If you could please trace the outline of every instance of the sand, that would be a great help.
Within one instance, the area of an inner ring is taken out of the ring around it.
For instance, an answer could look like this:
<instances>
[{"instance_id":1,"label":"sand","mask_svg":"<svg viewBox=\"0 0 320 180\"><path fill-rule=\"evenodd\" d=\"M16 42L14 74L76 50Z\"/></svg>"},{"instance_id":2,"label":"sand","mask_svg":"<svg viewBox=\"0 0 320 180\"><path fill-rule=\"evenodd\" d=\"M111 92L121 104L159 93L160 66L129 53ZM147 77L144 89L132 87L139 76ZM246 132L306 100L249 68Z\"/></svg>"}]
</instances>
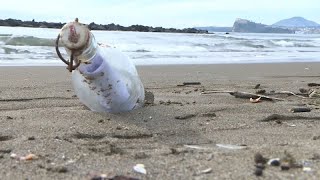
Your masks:
<instances>
[{"instance_id":1,"label":"sand","mask_svg":"<svg viewBox=\"0 0 320 180\"><path fill-rule=\"evenodd\" d=\"M286 151L292 155L298 163L311 168L310 173L300 168L292 168L283 172L280 167L271 167L267 165L263 173L262 179L317 179L320 175L320 111L317 105L320 100L283 95L277 96L285 101L263 101L259 103L250 103L248 99L236 98L227 93L220 93L205 95L199 93L204 90L220 90L256 92L255 85L261 84L260 88L268 91L286 91L299 92L299 88L316 89L318 87L308 87L307 84L320 82L320 63L284 63L278 64L185 65L181 66L146 66L137 68L147 91L153 92L155 99L154 104L132 112L116 115L94 113L84 107L74 95L69 72L63 67L0 67L0 179L90 179L95 175L106 174L108 178L120 175L144 179L256 179L254 155L260 153L267 158L281 158ZM266 122L260 121L273 114L298 117ZM302 106L313 107L312 112L292 113L288 109ZM135 172L132 168L137 164L145 164L146 175ZM35 154L38 158L27 161L18 158L30 154ZM184 82L201 82L202 85L176 86ZM236 150L220 147L216 144L235 145ZM17 158L10 158L15 153Z\"/></svg>"}]
</instances>

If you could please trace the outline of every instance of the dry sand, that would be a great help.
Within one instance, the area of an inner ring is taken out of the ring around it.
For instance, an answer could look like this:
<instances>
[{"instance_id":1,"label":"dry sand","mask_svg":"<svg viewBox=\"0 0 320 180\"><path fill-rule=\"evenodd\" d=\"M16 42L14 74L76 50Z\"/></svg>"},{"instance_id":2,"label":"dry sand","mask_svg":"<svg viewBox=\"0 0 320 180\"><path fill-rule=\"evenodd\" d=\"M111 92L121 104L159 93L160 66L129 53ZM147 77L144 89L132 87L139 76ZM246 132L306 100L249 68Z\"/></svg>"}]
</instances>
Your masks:
<instances>
[{"instance_id":1,"label":"dry sand","mask_svg":"<svg viewBox=\"0 0 320 180\"><path fill-rule=\"evenodd\" d=\"M236 98L227 93L200 95L201 90L231 90L255 92L255 84L261 84L260 88L268 91L288 91L299 92L299 88L311 88L306 85L312 82L320 82L320 63L286 63L282 64L200 65L172 66L151 66L137 67L146 89L155 95L155 104L132 112L118 115L100 114L87 110L74 95L70 75L64 67L0 67L0 179L89 179L94 175L106 174L110 178L116 175L123 175L143 179L256 179L255 172L254 154L259 152L267 158L282 157L285 151L289 152L297 162L311 167L311 172L304 171L300 168L293 168L287 171L281 171L279 167L267 167L263 172L262 179L317 179L320 175L320 118L308 119L304 117L320 117L320 111L315 104L320 103L320 99L305 99L292 96L280 95L285 101L250 103L248 99ZM266 122L258 121L272 114L303 117ZM287 109L306 105L313 108L311 112L299 113L291 113ZM32 153L38 156L38 159L27 161L9 157L15 153L19 157ZM140 163L144 164L148 175L139 174L133 171L133 166ZM227 149L216 146L216 144L239 145L245 149ZM189 86L176 86L181 83L193 81L201 82L201 85ZM186 119L176 119L175 116L184 116L189 114L194 116ZM202 115L210 112L212 117ZM204 174L203 170L210 171ZM184 145L195 145L190 147Z\"/></svg>"}]
</instances>

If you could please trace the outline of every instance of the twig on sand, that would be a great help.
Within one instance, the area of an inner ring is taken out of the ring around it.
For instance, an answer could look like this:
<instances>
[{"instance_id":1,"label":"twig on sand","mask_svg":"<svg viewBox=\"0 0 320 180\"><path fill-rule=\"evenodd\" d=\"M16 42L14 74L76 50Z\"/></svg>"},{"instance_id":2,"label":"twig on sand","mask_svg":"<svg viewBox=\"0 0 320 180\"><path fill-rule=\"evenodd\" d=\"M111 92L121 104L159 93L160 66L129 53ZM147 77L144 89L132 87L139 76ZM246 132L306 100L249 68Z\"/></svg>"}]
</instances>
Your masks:
<instances>
[{"instance_id":1,"label":"twig on sand","mask_svg":"<svg viewBox=\"0 0 320 180\"><path fill-rule=\"evenodd\" d=\"M280 101L284 101L284 99L278 98L262 95L251 93L246 92L232 91L205 91L200 94L206 94L223 93L228 93L233 96L237 98L251 99L250 98L256 99L261 97L261 100L267 100L271 101L275 100Z\"/></svg>"},{"instance_id":2,"label":"twig on sand","mask_svg":"<svg viewBox=\"0 0 320 180\"><path fill-rule=\"evenodd\" d=\"M308 85L309 87L320 86L320 84L318 83L308 83Z\"/></svg>"},{"instance_id":3,"label":"twig on sand","mask_svg":"<svg viewBox=\"0 0 320 180\"><path fill-rule=\"evenodd\" d=\"M179 84L176 86L180 87L178 86L183 86L196 85L201 85L201 82L183 82L183 84Z\"/></svg>"},{"instance_id":4,"label":"twig on sand","mask_svg":"<svg viewBox=\"0 0 320 180\"><path fill-rule=\"evenodd\" d=\"M306 96L299 95L290 91L281 91L274 94L284 94L291 95L301 98L310 98L308 97L304 97Z\"/></svg>"},{"instance_id":5,"label":"twig on sand","mask_svg":"<svg viewBox=\"0 0 320 180\"><path fill-rule=\"evenodd\" d=\"M312 109L308 107L297 107L290 109L290 112L296 113L303 112L310 112Z\"/></svg>"},{"instance_id":6,"label":"twig on sand","mask_svg":"<svg viewBox=\"0 0 320 180\"><path fill-rule=\"evenodd\" d=\"M195 114L185 114L187 115L183 115L175 116L175 120L176 119L182 120L189 119L196 116Z\"/></svg>"},{"instance_id":7,"label":"twig on sand","mask_svg":"<svg viewBox=\"0 0 320 180\"><path fill-rule=\"evenodd\" d=\"M320 117L315 117L299 116L289 116L277 114L273 114L263 119L257 121L263 122L267 122L281 120L320 120Z\"/></svg>"}]
</instances>

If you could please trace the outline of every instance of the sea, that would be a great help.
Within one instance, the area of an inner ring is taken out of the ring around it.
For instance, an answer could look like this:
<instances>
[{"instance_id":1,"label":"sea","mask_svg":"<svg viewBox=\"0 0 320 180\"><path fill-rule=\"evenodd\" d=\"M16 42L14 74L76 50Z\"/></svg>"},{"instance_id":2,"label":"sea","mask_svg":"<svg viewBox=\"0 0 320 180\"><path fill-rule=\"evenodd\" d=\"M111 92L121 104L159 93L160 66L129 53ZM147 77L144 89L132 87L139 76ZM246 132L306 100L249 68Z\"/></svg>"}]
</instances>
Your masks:
<instances>
[{"instance_id":1,"label":"sea","mask_svg":"<svg viewBox=\"0 0 320 180\"><path fill-rule=\"evenodd\" d=\"M136 65L161 65L184 64L214 64L247 63L269 63L292 62L320 62L320 34L273 34L251 33L232 33L228 34L224 33L204 34L167 33L135 32L107 31L92 31L96 39L100 43L105 44L120 50L132 59ZM55 51L55 40L60 30L55 29L16 27L0 27L0 66L66 66L58 57ZM66 54L62 46L60 49L65 56Z\"/></svg>"}]
</instances>

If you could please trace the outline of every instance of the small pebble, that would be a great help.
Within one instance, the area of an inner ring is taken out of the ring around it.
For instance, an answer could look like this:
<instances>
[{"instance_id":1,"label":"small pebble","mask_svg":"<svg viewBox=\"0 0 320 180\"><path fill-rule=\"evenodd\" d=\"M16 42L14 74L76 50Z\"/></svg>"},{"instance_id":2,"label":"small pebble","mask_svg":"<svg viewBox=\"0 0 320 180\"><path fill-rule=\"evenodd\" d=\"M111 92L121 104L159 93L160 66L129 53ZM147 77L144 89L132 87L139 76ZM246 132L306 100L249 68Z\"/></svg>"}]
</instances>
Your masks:
<instances>
[{"instance_id":1,"label":"small pebble","mask_svg":"<svg viewBox=\"0 0 320 180\"><path fill-rule=\"evenodd\" d=\"M254 157L254 162L257 164L265 164L267 161L268 160L261 155L263 154L257 153L256 153Z\"/></svg>"},{"instance_id":2,"label":"small pebble","mask_svg":"<svg viewBox=\"0 0 320 180\"><path fill-rule=\"evenodd\" d=\"M299 88L299 91L302 93L308 93L310 91L307 89L303 88Z\"/></svg>"},{"instance_id":3,"label":"small pebble","mask_svg":"<svg viewBox=\"0 0 320 180\"><path fill-rule=\"evenodd\" d=\"M274 158L276 159L271 159L268 161L268 165L273 166L280 166L280 159L278 158Z\"/></svg>"},{"instance_id":4,"label":"small pebble","mask_svg":"<svg viewBox=\"0 0 320 180\"><path fill-rule=\"evenodd\" d=\"M106 180L107 179L107 175L105 174L100 174L102 175L92 177L91 180Z\"/></svg>"},{"instance_id":5,"label":"small pebble","mask_svg":"<svg viewBox=\"0 0 320 180\"><path fill-rule=\"evenodd\" d=\"M8 119L6 120L12 120L14 118L10 116L5 117Z\"/></svg>"},{"instance_id":6,"label":"small pebble","mask_svg":"<svg viewBox=\"0 0 320 180\"><path fill-rule=\"evenodd\" d=\"M143 174L147 174L147 172L145 168L145 165L143 164L138 164L133 167L133 168L135 172Z\"/></svg>"},{"instance_id":7,"label":"small pebble","mask_svg":"<svg viewBox=\"0 0 320 180\"><path fill-rule=\"evenodd\" d=\"M208 169L203 170L199 173L203 174L207 174L212 172L213 171L212 168L208 168Z\"/></svg>"},{"instance_id":8,"label":"small pebble","mask_svg":"<svg viewBox=\"0 0 320 180\"><path fill-rule=\"evenodd\" d=\"M35 154L28 154L27 156L23 157L21 157L21 160L27 160L27 161L39 159L38 158Z\"/></svg>"},{"instance_id":9,"label":"small pebble","mask_svg":"<svg viewBox=\"0 0 320 180\"><path fill-rule=\"evenodd\" d=\"M143 152L139 152L135 154L134 158L137 159L144 159L148 157L149 156L145 153Z\"/></svg>"},{"instance_id":10,"label":"small pebble","mask_svg":"<svg viewBox=\"0 0 320 180\"><path fill-rule=\"evenodd\" d=\"M313 170L309 167L303 167L303 171L306 172L311 172Z\"/></svg>"},{"instance_id":11,"label":"small pebble","mask_svg":"<svg viewBox=\"0 0 320 180\"><path fill-rule=\"evenodd\" d=\"M29 137L28 136L28 140L35 140L35 137L33 136Z\"/></svg>"},{"instance_id":12,"label":"small pebble","mask_svg":"<svg viewBox=\"0 0 320 180\"><path fill-rule=\"evenodd\" d=\"M14 159L17 158L17 154L13 153L10 155L10 158Z\"/></svg>"},{"instance_id":13,"label":"small pebble","mask_svg":"<svg viewBox=\"0 0 320 180\"><path fill-rule=\"evenodd\" d=\"M275 121L277 124L282 124L282 121L278 119Z\"/></svg>"},{"instance_id":14,"label":"small pebble","mask_svg":"<svg viewBox=\"0 0 320 180\"><path fill-rule=\"evenodd\" d=\"M208 113L203 113L202 116L205 117L216 117L217 116L214 112L210 112Z\"/></svg>"},{"instance_id":15,"label":"small pebble","mask_svg":"<svg viewBox=\"0 0 320 180\"><path fill-rule=\"evenodd\" d=\"M262 89L258 90L257 89L256 94L265 94L266 92L266 90Z\"/></svg>"},{"instance_id":16,"label":"small pebble","mask_svg":"<svg viewBox=\"0 0 320 180\"><path fill-rule=\"evenodd\" d=\"M104 121L105 120L101 119L97 122L100 123L104 123Z\"/></svg>"},{"instance_id":17,"label":"small pebble","mask_svg":"<svg viewBox=\"0 0 320 180\"><path fill-rule=\"evenodd\" d=\"M260 86L262 85L258 84L256 85L255 85L254 89L256 89L260 88Z\"/></svg>"},{"instance_id":18,"label":"small pebble","mask_svg":"<svg viewBox=\"0 0 320 180\"><path fill-rule=\"evenodd\" d=\"M138 180L140 179L126 176L116 176L108 179L109 180Z\"/></svg>"},{"instance_id":19,"label":"small pebble","mask_svg":"<svg viewBox=\"0 0 320 180\"><path fill-rule=\"evenodd\" d=\"M176 119L183 120L188 119L196 116L194 115L196 114L188 114L184 115L181 115L173 117Z\"/></svg>"},{"instance_id":20,"label":"small pebble","mask_svg":"<svg viewBox=\"0 0 320 180\"><path fill-rule=\"evenodd\" d=\"M320 138L320 136L313 136L312 140L319 140Z\"/></svg>"},{"instance_id":21,"label":"small pebble","mask_svg":"<svg viewBox=\"0 0 320 180\"><path fill-rule=\"evenodd\" d=\"M47 170L60 173L67 173L68 171L67 167L63 166L56 166L58 167L48 168Z\"/></svg>"},{"instance_id":22,"label":"small pebble","mask_svg":"<svg viewBox=\"0 0 320 180\"><path fill-rule=\"evenodd\" d=\"M256 167L257 168L265 170L263 169L265 169L265 165L261 163L259 163L255 165Z\"/></svg>"},{"instance_id":23,"label":"small pebble","mask_svg":"<svg viewBox=\"0 0 320 180\"><path fill-rule=\"evenodd\" d=\"M313 160L320 160L320 154L316 153L315 152L311 158Z\"/></svg>"},{"instance_id":24,"label":"small pebble","mask_svg":"<svg viewBox=\"0 0 320 180\"><path fill-rule=\"evenodd\" d=\"M214 157L214 156L215 155L211 154L207 157L207 161L211 161Z\"/></svg>"},{"instance_id":25,"label":"small pebble","mask_svg":"<svg viewBox=\"0 0 320 180\"><path fill-rule=\"evenodd\" d=\"M281 170L285 171L290 169L290 164L288 163L282 163L281 168Z\"/></svg>"},{"instance_id":26,"label":"small pebble","mask_svg":"<svg viewBox=\"0 0 320 180\"><path fill-rule=\"evenodd\" d=\"M263 174L263 169L259 168L256 168L254 172L254 175L258 176L262 176Z\"/></svg>"}]
</instances>

